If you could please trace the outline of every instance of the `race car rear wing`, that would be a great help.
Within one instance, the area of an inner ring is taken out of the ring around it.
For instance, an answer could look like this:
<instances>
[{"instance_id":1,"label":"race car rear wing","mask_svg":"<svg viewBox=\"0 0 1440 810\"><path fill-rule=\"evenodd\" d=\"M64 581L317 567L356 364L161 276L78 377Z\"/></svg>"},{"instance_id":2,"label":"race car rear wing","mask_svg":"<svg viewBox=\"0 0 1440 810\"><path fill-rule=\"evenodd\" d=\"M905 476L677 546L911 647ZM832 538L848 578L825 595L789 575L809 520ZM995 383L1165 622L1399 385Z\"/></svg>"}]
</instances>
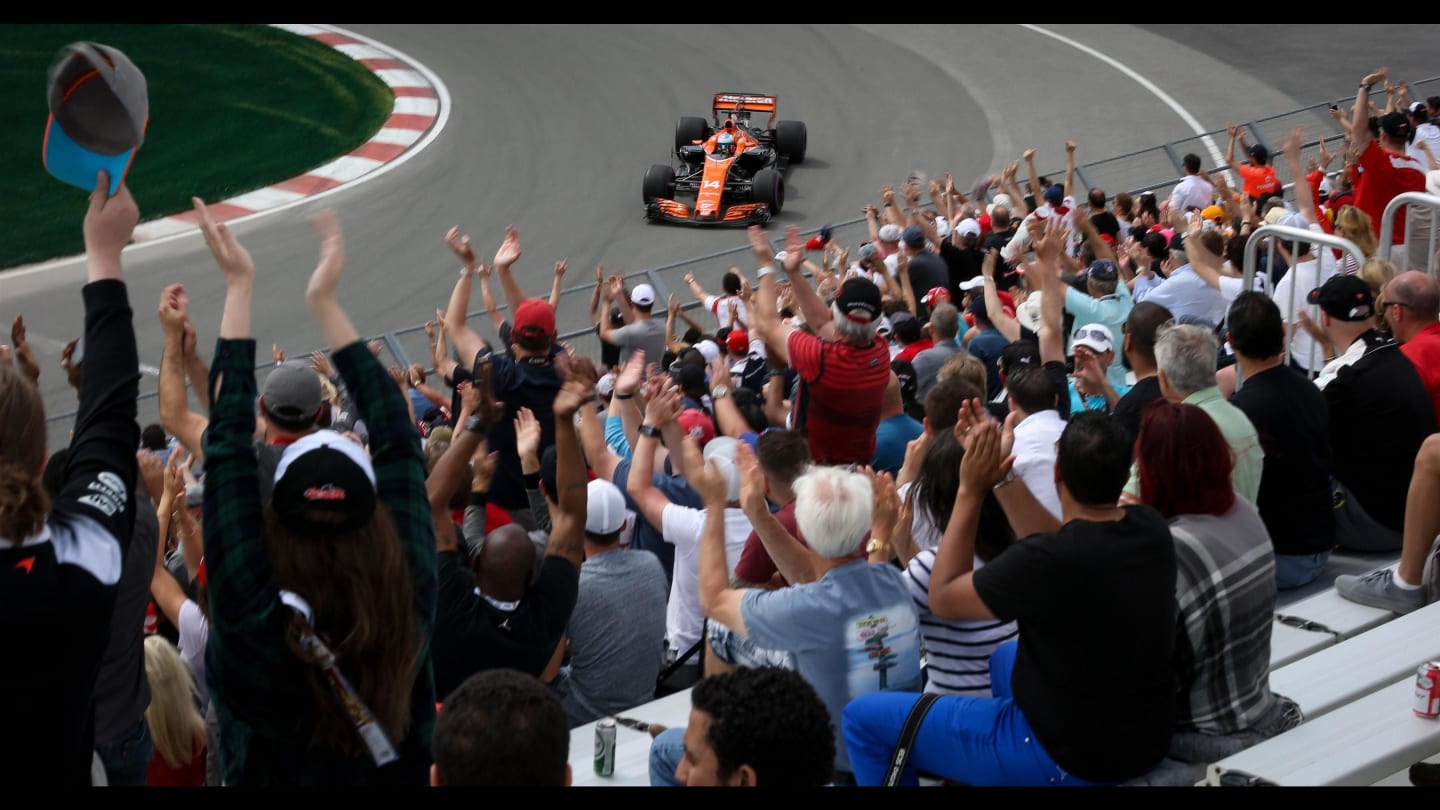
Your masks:
<instances>
[{"instance_id":1,"label":"race car rear wing","mask_svg":"<svg viewBox=\"0 0 1440 810\"><path fill-rule=\"evenodd\" d=\"M713 109L716 114L723 114L735 111L744 111L774 113L776 109L777 98L773 96L741 93L718 93L714 96Z\"/></svg>"}]
</instances>

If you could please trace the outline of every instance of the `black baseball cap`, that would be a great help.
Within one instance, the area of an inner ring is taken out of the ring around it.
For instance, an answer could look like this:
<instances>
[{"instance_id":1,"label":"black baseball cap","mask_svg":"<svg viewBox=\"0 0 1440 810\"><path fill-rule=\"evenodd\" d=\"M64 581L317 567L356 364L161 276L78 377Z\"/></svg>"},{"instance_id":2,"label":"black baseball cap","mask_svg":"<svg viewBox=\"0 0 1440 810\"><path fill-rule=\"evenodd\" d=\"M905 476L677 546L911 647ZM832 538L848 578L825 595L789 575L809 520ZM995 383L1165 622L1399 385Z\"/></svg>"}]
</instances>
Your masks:
<instances>
[{"instance_id":1,"label":"black baseball cap","mask_svg":"<svg viewBox=\"0 0 1440 810\"><path fill-rule=\"evenodd\" d=\"M868 323L876 320L880 317L882 308L881 294L877 286L870 280L858 277L852 277L844 282L835 300L841 312L850 320L862 323Z\"/></svg>"},{"instance_id":2,"label":"black baseball cap","mask_svg":"<svg viewBox=\"0 0 1440 810\"><path fill-rule=\"evenodd\" d=\"M1374 299L1369 286L1357 276L1342 274L1330 278L1321 287L1313 289L1307 296L1307 303L1318 304L1322 310L1335 319L1347 322L1362 322L1371 319L1375 312Z\"/></svg>"}]
</instances>

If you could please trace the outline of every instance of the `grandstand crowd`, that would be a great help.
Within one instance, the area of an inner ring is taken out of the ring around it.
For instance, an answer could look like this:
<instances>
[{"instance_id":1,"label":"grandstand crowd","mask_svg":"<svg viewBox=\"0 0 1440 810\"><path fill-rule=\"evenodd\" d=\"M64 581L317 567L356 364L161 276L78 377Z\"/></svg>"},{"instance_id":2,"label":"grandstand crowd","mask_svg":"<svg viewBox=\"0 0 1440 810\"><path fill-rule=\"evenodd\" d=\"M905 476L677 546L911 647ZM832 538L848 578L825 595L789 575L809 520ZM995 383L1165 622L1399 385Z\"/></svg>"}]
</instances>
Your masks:
<instances>
[{"instance_id":1,"label":"grandstand crowd","mask_svg":"<svg viewBox=\"0 0 1440 810\"><path fill-rule=\"evenodd\" d=\"M1414 99L1382 69L1361 79L1341 148L1301 165L1305 132L1290 131L1274 156L1232 126L1222 167L1184 156L1185 176L1168 197L1077 189L1072 142L1058 183L1035 172L1034 149L970 190L939 180L886 186L864 212L870 237L862 244L749 228L752 261L709 279L687 274L681 299L597 270L589 313L603 350L592 358L556 341L561 262L549 297L527 296L520 233L508 227L491 255L455 229L444 235L459 265L452 288L437 290L427 363L387 368L337 301L347 259L341 225L329 211L313 216L320 256L303 294L329 349L296 359L272 344L273 367L258 376L251 295L258 268L243 244L196 199L196 217L227 291L219 324L192 323L183 284L161 292L160 423L137 425L138 350L121 257L140 215L127 187L110 197L102 175L84 220L87 266L82 356L64 355L79 406L69 447L47 448L37 366L18 318L0 358L0 624L13 658L1 669L0 774L62 785L569 785L570 729L691 689L688 726L651 730L652 785L875 785L933 779L963 785L1115 785L1143 778L1164 760L1209 763L1303 723L1297 704L1269 688L1270 631L1278 592L1322 579L1334 550L1395 555L1397 564L1334 582L1341 597L1404 614L1434 600L1425 565L1440 529L1440 295L1432 220L1412 208L1381 233L1385 206L1406 191L1440 195L1440 97ZM1251 238L1263 240L1253 272L1244 273ZM477 285L486 317L467 321Z\"/></svg>"}]
</instances>

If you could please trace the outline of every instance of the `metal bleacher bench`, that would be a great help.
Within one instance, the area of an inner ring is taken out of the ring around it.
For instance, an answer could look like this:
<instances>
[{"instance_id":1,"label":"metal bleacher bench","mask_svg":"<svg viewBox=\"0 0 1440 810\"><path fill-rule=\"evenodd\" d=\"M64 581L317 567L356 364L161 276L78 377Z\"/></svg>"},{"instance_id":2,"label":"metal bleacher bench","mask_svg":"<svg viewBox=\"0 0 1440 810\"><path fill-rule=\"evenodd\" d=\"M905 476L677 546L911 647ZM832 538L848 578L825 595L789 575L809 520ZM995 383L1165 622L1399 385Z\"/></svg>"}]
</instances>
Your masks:
<instances>
[{"instance_id":1,"label":"metal bleacher bench","mask_svg":"<svg viewBox=\"0 0 1440 810\"><path fill-rule=\"evenodd\" d=\"M1440 603L1436 603L1329 646L1271 671L1271 689L1298 702L1307 719L1298 727L1208 766L1206 785L1247 784L1254 780L1283 785L1369 785L1440 751L1440 721L1413 715L1414 671L1419 662L1440 656Z\"/></svg>"},{"instance_id":2,"label":"metal bleacher bench","mask_svg":"<svg viewBox=\"0 0 1440 810\"><path fill-rule=\"evenodd\" d=\"M1286 606L1277 615L1272 630L1270 667L1272 672L1332 645L1385 623L1395 616L1392 612L1348 601L1331 588Z\"/></svg>"}]
</instances>

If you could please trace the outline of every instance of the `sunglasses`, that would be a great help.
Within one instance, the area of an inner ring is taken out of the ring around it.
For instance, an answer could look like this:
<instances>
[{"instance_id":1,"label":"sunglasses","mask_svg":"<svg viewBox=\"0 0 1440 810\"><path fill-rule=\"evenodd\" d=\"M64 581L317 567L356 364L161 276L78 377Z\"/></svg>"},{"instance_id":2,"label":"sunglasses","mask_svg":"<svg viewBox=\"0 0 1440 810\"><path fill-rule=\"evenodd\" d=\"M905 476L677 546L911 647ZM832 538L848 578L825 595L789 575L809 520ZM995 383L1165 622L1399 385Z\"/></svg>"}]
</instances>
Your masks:
<instances>
[{"instance_id":1,"label":"sunglasses","mask_svg":"<svg viewBox=\"0 0 1440 810\"><path fill-rule=\"evenodd\" d=\"M1089 338L1097 340L1106 343L1111 343L1111 336L1105 332L1097 329L1081 329L1074 333L1073 340L1081 340Z\"/></svg>"}]
</instances>

